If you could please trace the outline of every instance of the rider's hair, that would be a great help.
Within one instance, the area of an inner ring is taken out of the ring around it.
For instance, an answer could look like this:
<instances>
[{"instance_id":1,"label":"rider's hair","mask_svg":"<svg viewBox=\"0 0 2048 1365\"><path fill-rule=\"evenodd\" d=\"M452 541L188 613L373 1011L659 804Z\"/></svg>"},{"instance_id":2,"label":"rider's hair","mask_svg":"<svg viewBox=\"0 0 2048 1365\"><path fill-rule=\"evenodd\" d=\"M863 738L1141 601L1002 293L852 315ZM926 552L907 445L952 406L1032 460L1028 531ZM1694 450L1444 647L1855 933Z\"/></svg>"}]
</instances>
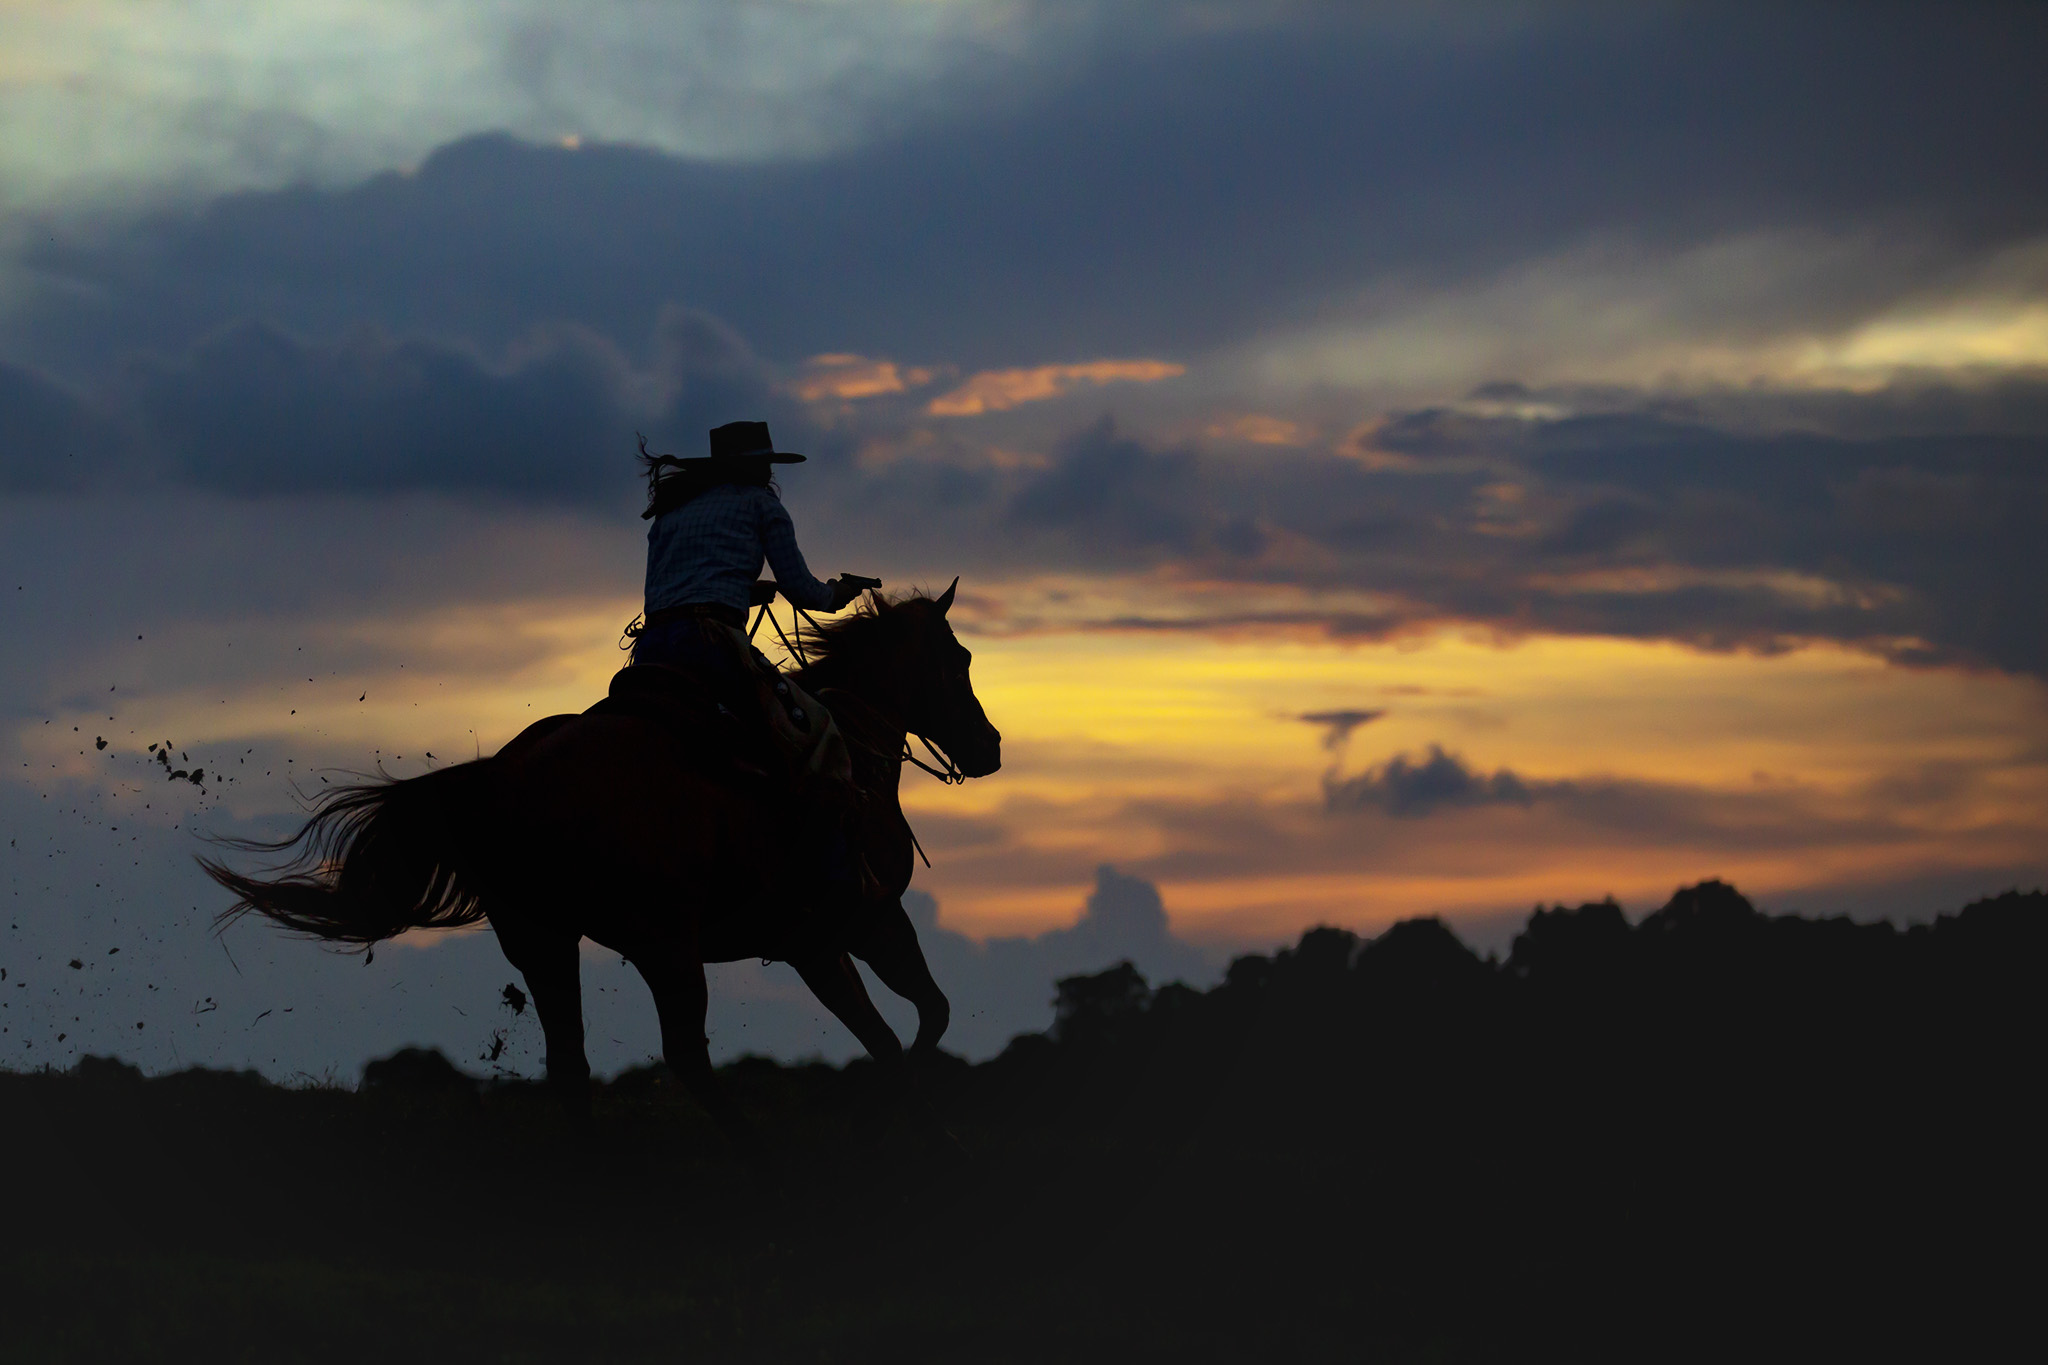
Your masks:
<instances>
[{"instance_id":1,"label":"rider's hair","mask_svg":"<svg viewBox=\"0 0 2048 1365\"><path fill-rule=\"evenodd\" d=\"M760 486L780 491L773 478L771 462L764 458L683 459L672 455L649 452L642 438L639 457L648 482L649 500L642 519L658 516L682 506L710 488L730 484Z\"/></svg>"}]
</instances>

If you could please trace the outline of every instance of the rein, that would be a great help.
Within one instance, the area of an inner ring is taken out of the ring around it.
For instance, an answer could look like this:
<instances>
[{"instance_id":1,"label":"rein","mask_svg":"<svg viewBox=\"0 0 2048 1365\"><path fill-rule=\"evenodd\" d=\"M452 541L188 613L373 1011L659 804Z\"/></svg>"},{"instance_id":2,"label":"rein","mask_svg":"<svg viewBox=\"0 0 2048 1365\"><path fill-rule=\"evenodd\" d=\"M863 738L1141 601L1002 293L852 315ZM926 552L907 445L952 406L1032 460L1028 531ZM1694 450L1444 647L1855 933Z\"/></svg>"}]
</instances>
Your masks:
<instances>
[{"instance_id":1,"label":"rein","mask_svg":"<svg viewBox=\"0 0 2048 1365\"><path fill-rule=\"evenodd\" d=\"M827 687L820 690L815 694L837 721L842 736L849 746L885 765L893 758L908 757L908 746L906 738L903 755L892 755L887 748L870 742L864 734L857 712L869 712L883 727L892 724L888 716L872 703L844 689ZM930 868L932 864L899 802L896 811L919 858Z\"/></svg>"},{"instance_id":2,"label":"rein","mask_svg":"<svg viewBox=\"0 0 2048 1365\"><path fill-rule=\"evenodd\" d=\"M809 666L810 661L802 646L801 631L793 622L791 632L785 632L779 619L771 608L772 599L761 603L747 634L750 641L754 639L764 619L772 625L779 640L786 652L797 661L800 668ZM805 609L791 601L791 610L816 630L822 629Z\"/></svg>"},{"instance_id":3,"label":"rein","mask_svg":"<svg viewBox=\"0 0 2048 1365\"><path fill-rule=\"evenodd\" d=\"M844 693L858 704L872 711L903 736L900 753L893 756L898 762L908 762L948 785L965 784L966 776L949 756L921 734L916 737L939 766L935 767L918 758L910 747L908 729L869 702L850 693ZM749 641L755 639L764 619L772 625L780 643L801 668L809 668L811 661L803 646L801 629L793 621L791 630L785 631L779 618L772 610L773 593L761 602L747 634ZM885 761L892 757L886 750L868 743L855 733L855 728L841 721L841 732L848 742ZM899 807L898 814L918 856L929 870L933 865L908 819ZM806 609L791 600L792 613L821 634L823 629ZM825 689L840 693L844 689Z\"/></svg>"},{"instance_id":4,"label":"rein","mask_svg":"<svg viewBox=\"0 0 2048 1365\"><path fill-rule=\"evenodd\" d=\"M900 758L909 762L948 785L964 784L967 778L954 761L922 735L916 736L926 749L942 766L936 769L919 759L910 750L907 732Z\"/></svg>"},{"instance_id":5,"label":"rein","mask_svg":"<svg viewBox=\"0 0 2048 1365\"><path fill-rule=\"evenodd\" d=\"M905 735L899 759L910 763L948 785L962 785L968 779L952 759L923 735L917 735L918 740L939 766L934 767L916 756L909 745L910 732L903 726ZM747 634L750 641L756 637L764 618L772 625L783 648L804 669L812 662L803 648L801 630L793 624L787 633L768 601L762 601ZM791 600L792 612L816 632L822 633L822 627L806 609ZM923 857L922 846L917 849Z\"/></svg>"}]
</instances>

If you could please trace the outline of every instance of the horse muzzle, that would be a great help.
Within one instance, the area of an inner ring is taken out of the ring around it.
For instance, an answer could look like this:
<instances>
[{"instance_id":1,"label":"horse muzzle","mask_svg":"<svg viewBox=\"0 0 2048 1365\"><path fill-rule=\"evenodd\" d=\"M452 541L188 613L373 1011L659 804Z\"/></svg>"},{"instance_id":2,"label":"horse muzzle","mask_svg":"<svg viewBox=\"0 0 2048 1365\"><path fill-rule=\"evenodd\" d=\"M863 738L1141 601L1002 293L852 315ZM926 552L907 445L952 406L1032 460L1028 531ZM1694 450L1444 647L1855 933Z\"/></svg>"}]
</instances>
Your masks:
<instances>
[{"instance_id":1,"label":"horse muzzle","mask_svg":"<svg viewBox=\"0 0 2048 1365\"><path fill-rule=\"evenodd\" d=\"M1001 768L1001 735L990 725L986 734L966 743L946 745L947 752L960 772L968 778L979 778L993 774Z\"/></svg>"}]
</instances>

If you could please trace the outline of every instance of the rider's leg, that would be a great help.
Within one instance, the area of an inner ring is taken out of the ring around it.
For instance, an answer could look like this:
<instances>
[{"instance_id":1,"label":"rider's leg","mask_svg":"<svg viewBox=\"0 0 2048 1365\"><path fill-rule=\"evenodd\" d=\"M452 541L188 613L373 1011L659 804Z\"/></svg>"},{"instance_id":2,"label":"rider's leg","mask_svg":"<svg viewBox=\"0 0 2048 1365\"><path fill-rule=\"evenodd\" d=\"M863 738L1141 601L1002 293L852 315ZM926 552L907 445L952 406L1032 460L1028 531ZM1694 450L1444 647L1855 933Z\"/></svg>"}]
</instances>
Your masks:
<instances>
[{"instance_id":1,"label":"rider's leg","mask_svg":"<svg viewBox=\"0 0 2048 1365\"><path fill-rule=\"evenodd\" d=\"M748 675L743 656L723 634L728 628L705 618L687 617L645 630L636 640L631 658L634 665L660 665L688 673L737 716L747 716L755 707L753 681Z\"/></svg>"},{"instance_id":2,"label":"rider's leg","mask_svg":"<svg viewBox=\"0 0 2048 1365\"><path fill-rule=\"evenodd\" d=\"M649 630L636 641L634 662L660 664L690 672L735 718L739 726L782 748L783 767L790 773L794 844L797 849L801 899L831 919L851 913L873 889L865 882L858 849L859 796L848 781L806 770L814 756L803 750L803 731L816 735L823 716L808 717L806 711L818 703L803 695L750 644L743 633L711 619L692 617Z\"/></svg>"}]
</instances>

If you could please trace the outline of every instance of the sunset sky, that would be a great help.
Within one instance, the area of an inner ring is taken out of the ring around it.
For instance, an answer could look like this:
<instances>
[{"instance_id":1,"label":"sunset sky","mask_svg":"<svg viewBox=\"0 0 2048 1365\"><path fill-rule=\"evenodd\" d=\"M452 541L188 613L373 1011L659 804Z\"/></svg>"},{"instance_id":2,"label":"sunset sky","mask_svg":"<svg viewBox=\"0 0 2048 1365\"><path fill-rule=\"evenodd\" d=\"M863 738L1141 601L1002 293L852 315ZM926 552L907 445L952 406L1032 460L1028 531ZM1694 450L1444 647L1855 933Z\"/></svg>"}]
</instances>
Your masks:
<instances>
[{"instance_id":1,"label":"sunset sky","mask_svg":"<svg viewBox=\"0 0 2048 1365\"><path fill-rule=\"evenodd\" d=\"M717 422L760 418L810 462L781 474L812 568L961 590L954 613L1006 758L1000 774L952 791L911 773L907 804L935 867L916 878L962 962L1156 887L1175 946L1214 964L1327 922L1366 932L1431 913L1498 947L1533 903L1615 897L1640 914L1681 884L1719 875L1771 910L1924 917L2048 874L2048 93L2040 6L1322 4L1264 0L720 0L703 3L4 3L0 4L0 815L9 843L5 1066L64 1060L80 1048L311 1071L406 1037L333 1023L343 970L252 925L209 939L220 895L191 868L199 832L275 836L325 769L416 771L495 750L532 719L600 696L639 598L644 547L633 439L692 454ZM209 1000L257 1010L298 990L330 1000L330 1028L272 1052L204 1028ZM212 781L169 784L146 746L167 739ZM438 949L398 945L387 994Z\"/></svg>"}]
</instances>

